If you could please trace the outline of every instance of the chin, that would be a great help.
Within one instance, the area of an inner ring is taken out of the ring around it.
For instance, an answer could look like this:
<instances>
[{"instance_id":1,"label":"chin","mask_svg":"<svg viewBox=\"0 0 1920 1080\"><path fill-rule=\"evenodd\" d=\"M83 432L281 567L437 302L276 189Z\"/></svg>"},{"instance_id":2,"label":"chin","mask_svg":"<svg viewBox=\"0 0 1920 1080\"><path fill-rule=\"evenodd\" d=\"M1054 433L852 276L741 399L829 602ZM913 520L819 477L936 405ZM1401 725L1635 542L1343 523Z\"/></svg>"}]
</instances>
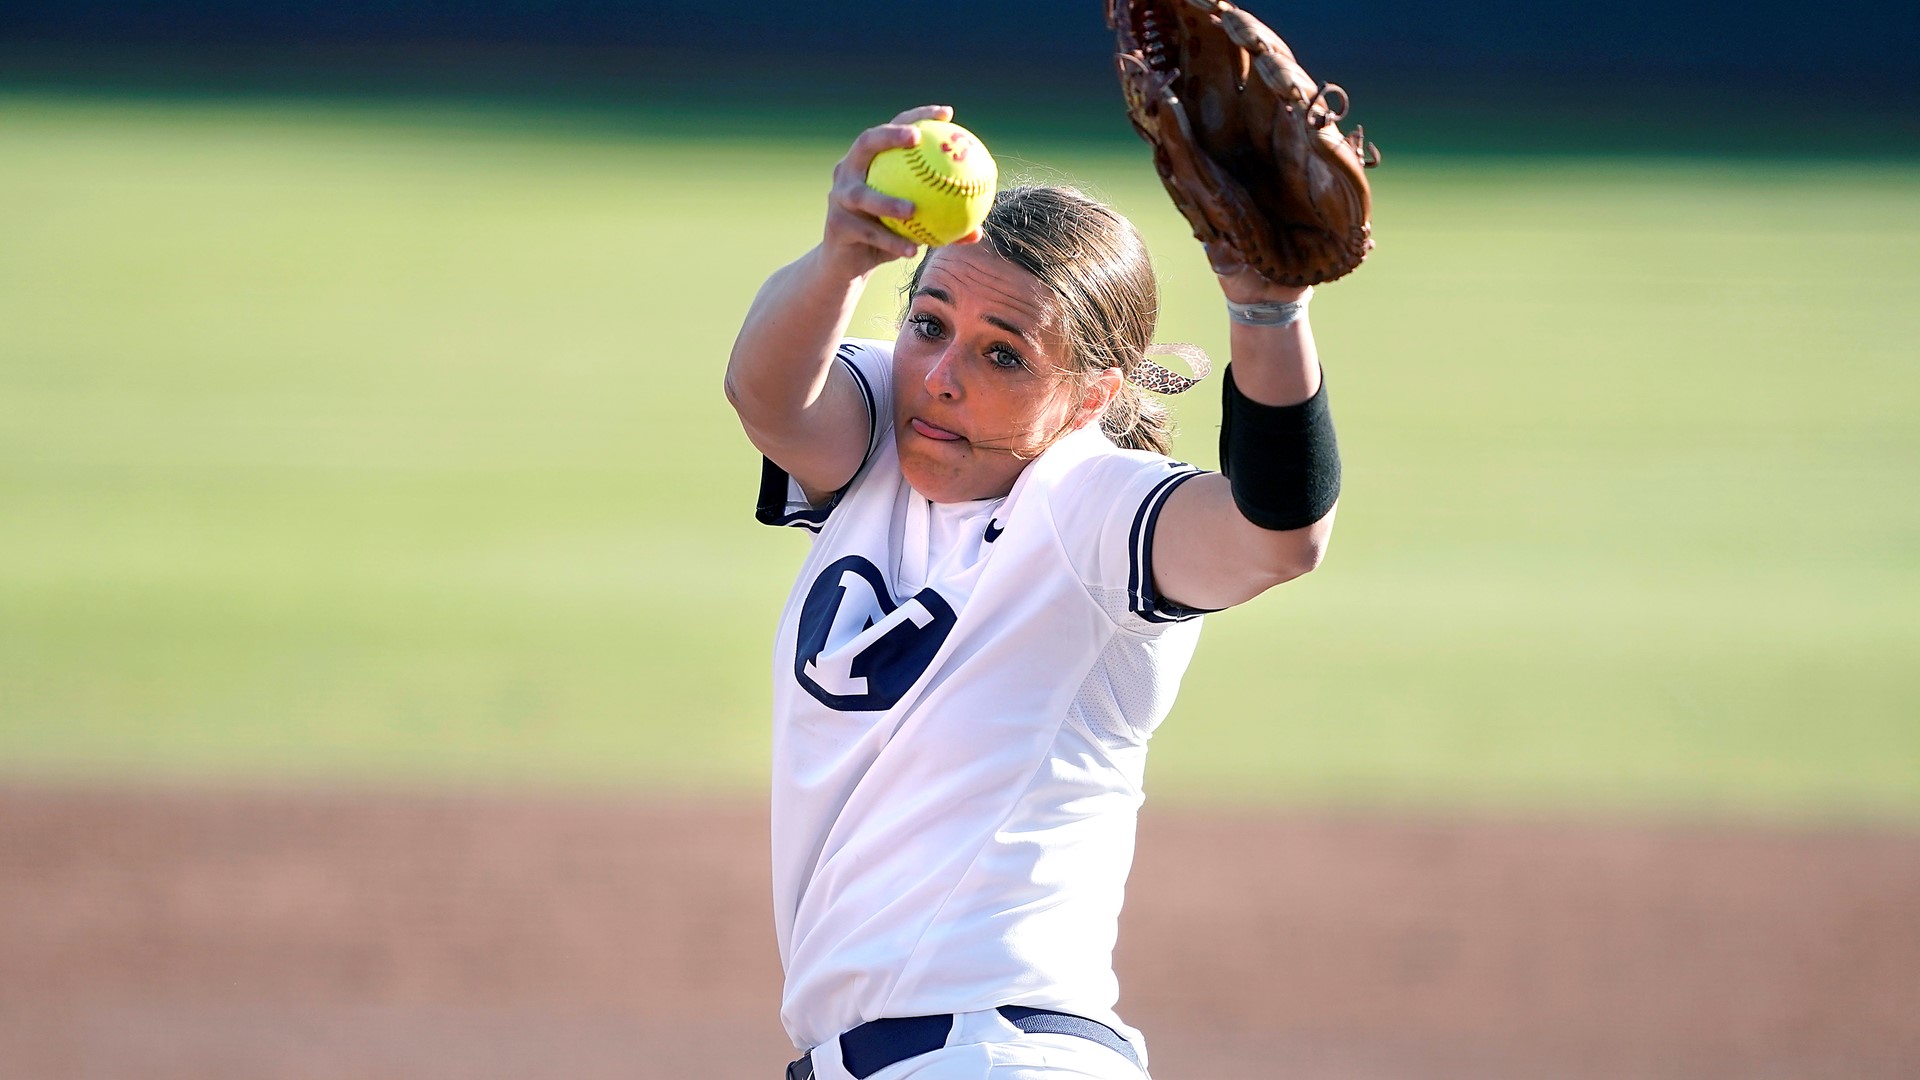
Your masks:
<instances>
[{"instance_id":1,"label":"chin","mask_svg":"<svg viewBox=\"0 0 1920 1080\"><path fill-rule=\"evenodd\" d=\"M933 503L956 503L996 497L1011 489L1011 481L995 491L995 478L978 474L972 470L903 454L901 464L903 476L914 489Z\"/></svg>"},{"instance_id":2,"label":"chin","mask_svg":"<svg viewBox=\"0 0 1920 1080\"><path fill-rule=\"evenodd\" d=\"M1009 473L1000 468L1004 454L976 450L966 443L951 444L929 439L906 428L896 443L902 473L912 488L935 503L957 503L1002 497L1010 492L1025 464Z\"/></svg>"},{"instance_id":3,"label":"chin","mask_svg":"<svg viewBox=\"0 0 1920 1080\"><path fill-rule=\"evenodd\" d=\"M913 489L931 501L941 503L967 501L975 497L966 493L967 478L950 470L931 467L926 463L902 459L902 474Z\"/></svg>"}]
</instances>

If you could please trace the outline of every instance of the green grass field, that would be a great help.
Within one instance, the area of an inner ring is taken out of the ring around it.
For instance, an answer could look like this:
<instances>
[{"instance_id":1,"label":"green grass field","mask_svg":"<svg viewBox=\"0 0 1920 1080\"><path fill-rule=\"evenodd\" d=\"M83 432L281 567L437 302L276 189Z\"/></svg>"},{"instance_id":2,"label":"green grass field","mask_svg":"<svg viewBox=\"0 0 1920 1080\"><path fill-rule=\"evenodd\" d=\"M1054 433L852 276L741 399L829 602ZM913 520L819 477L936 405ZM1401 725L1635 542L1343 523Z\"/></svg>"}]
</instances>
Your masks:
<instances>
[{"instance_id":1,"label":"green grass field","mask_svg":"<svg viewBox=\"0 0 1920 1080\"><path fill-rule=\"evenodd\" d=\"M720 375L734 328L763 276L816 240L827 172L853 132L750 138L746 116L621 125L482 106L163 100L0 93L0 776L752 789L763 781L770 630L805 538L751 523L757 462L720 396ZM1407 153L1376 174L1378 254L1356 277L1323 289L1314 307L1349 468L1339 533L1322 572L1213 621L1150 771L1155 796L1301 803L1920 820L1920 164ZM1132 215L1157 253L1166 296L1161 336L1225 351L1216 289L1136 143L977 127L1010 172L1072 177ZM1214 393L1181 402L1183 456L1213 464ZM855 331L886 336L893 295L876 287Z\"/></svg>"}]
</instances>

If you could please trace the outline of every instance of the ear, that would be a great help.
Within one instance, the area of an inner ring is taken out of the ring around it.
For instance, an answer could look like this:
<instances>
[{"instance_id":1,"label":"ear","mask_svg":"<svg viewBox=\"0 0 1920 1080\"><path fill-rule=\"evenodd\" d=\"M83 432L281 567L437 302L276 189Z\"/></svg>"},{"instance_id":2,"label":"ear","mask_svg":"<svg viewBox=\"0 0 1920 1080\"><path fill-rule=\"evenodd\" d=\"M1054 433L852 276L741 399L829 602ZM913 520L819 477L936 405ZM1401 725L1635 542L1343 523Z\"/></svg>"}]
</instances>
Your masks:
<instances>
[{"instance_id":1,"label":"ear","mask_svg":"<svg viewBox=\"0 0 1920 1080\"><path fill-rule=\"evenodd\" d=\"M1117 367L1109 367L1097 373L1089 383L1080 403L1080 418L1083 423L1089 419L1098 419L1121 389L1124 381L1122 370Z\"/></svg>"}]
</instances>

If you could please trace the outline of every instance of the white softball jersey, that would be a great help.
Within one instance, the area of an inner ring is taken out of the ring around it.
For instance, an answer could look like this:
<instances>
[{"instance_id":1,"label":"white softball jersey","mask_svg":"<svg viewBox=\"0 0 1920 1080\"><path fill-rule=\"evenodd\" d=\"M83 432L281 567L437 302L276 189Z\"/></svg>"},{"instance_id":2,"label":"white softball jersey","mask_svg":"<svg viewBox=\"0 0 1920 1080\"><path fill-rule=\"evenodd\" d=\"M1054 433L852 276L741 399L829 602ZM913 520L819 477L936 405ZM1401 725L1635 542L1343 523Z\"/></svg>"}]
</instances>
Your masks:
<instances>
[{"instance_id":1,"label":"white softball jersey","mask_svg":"<svg viewBox=\"0 0 1920 1080\"><path fill-rule=\"evenodd\" d=\"M837 351L866 396L872 427L867 459L850 484L826 503L813 506L778 466L764 464L759 520L810 531L813 545L782 613L774 651L772 839L776 933L786 977L781 1018L797 1049L811 1049L868 1020L1024 1005L1079 1014L1116 1028L1146 1055L1139 1033L1119 1021L1112 953L1134 839L1148 738L1169 710L1197 640L1201 615L1156 596L1149 559L1157 516L1170 491L1200 471L1156 454L1119 449L1093 425L1061 439L1027 466L1006 498L956 504L928 502L901 475L891 422L891 341L849 340Z\"/></svg>"}]
</instances>

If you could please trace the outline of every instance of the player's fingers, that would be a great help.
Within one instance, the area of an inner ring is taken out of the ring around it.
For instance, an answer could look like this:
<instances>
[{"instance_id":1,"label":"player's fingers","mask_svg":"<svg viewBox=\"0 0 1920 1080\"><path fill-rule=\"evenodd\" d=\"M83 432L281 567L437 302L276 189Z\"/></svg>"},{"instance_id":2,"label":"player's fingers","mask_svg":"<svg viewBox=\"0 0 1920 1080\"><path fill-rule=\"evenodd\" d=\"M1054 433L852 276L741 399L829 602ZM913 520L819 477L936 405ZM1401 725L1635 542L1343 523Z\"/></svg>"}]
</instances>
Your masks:
<instances>
[{"instance_id":1,"label":"player's fingers","mask_svg":"<svg viewBox=\"0 0 1920 1080\"><path fill-rule=\"evenodd\" d=\"M839 243L864 245L883 254L886 259L911 258L920 248L913 241L894 233L876 220L840 209L829 214L828 236Z\"/></svg>"},{"instance_id":2,"label":"player's fingers","mask_svg":"<svg viewBox=\"0 0 1920 1080\"><path fill-rule=\"evenodd\" d=\"M914 204L908 200L883 194L865 183L865 176L848 169L836 174L836 181L829 197L829 205L831 210L867 220L889 217L904 220L911 217L915 209Z\"/></svg>"},{"instance_id":3,"label":"player's fingers","mask_svg":"<svg viewBox=\"0 0 1920 1080\"><path fill-rule=\"evenodd\" d=\"M904 112L895 117L892 123L896 125L908 125L926 119L945 121L950 120L954 111L950 105L924 105Z\"/></svg>"},{"instance_id":4,"label":"player's fingers","mask_svg":"<svg viewBox=\"0 0 1920 1080\"><path fill-rule=\"evenodd\" d=\"M917 255L920 249L918 245L883 229L874 229L866 244L883 254L885 260L911 259Z\"/></svg>"},{"instance_id":5,"label":"player's fingers","mask_svg":"<svg viewBox=\"0 0 1920 1080\"><path fill-rule=\"evenodd\" d=\"M845 193L842 203L851 210L876 217L885 217L903 220L910 218L915 211L915 205L910 200L886 195L863 183L859 183L850 187Z\"/></svg>"},{"instance_id":6,"label":"player's fingers","mask_svg":"<svg viewBox=\"0 0 1920 1080\"><path fill-rule=\"evenodd\" d=\"M834 205L875 217L909 218L915 210L913 204L908 200L883 194L867 185L866 180L872 156L850 153L836 169L830 200ZM885 143L891 133L905 132L918 138L913 129L882 126L863 134L863 140L871 134L875 143ZM868 157L863 163L861 156Z\"/></svg>"},{"instance_id":7,"label":"player's fingers","mask_svg":"<svg viewBox=\"0 0 1920 1080\"><path fill-rule=\"evenodd\" d=\"M874 157L887 150L915 146L921 137L917 128L895 124L887 124L867 129L858 136L841 162L843 167L863 178Z\"/></svg>"}]
</instances>

